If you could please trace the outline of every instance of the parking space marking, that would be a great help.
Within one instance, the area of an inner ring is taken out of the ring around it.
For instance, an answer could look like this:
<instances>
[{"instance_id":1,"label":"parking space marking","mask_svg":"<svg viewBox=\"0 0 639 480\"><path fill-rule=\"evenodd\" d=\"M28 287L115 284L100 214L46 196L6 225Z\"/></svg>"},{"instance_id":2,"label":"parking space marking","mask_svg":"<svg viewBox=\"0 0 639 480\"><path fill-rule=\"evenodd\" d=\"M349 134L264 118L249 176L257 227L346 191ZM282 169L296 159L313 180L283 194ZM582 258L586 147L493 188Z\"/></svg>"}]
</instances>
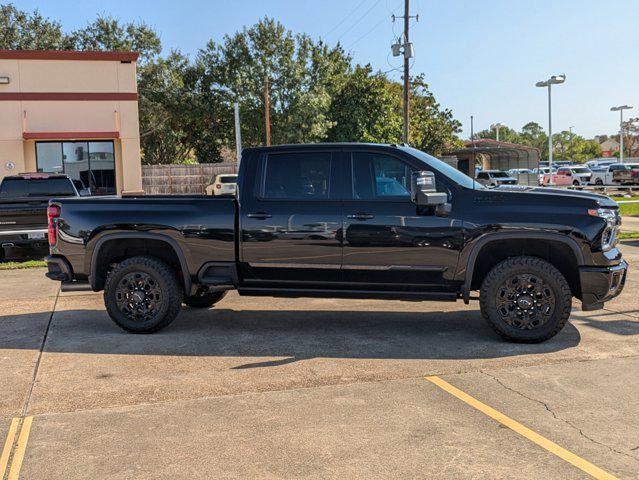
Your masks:
<instances>
[{"instance_id":1,"label":"parking space marking","mask_svg":"<svg viewBox=\"0 0 639 480\"><path fill-rule=\"evenodd\" d=\"M4 479L11 451L13 446L19 423L19 418L13 418L11 422L5 443L1 454L0 455L0 479Z\"/></svg>"},{"instance_id":2,"label":"parking space marking","mask_svg":"<svg viewBox=\"0 0 639 480\"><path fill-rule=\"evenodd\" d=\"M7 480L18 480L28 441L33 418L33 415L23 418L22 425L16 446L14 452Z\"/></svg>"},{"instance_id":3,"label":"parking space marking","mask_svg":"<svg viewBox=\"0 0 639 480\"><path fill-rule=\"evenodd\" d=\"M460 390L437 376L427 376L425 379L479 411L512 430L533 442L555 455L597 479L616 480L618 479L609 473L562 447L489 406L483 403L466 393Z\"/></svg>"}]
</instances>

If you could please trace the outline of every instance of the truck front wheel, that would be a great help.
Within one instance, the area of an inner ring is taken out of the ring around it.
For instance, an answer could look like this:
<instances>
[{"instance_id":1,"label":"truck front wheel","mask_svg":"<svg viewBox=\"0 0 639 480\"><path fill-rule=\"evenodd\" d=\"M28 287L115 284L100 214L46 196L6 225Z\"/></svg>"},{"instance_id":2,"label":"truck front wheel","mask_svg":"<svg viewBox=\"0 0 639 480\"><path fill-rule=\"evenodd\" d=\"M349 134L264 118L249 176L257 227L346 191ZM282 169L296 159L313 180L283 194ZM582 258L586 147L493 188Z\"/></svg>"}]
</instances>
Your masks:
<instances>
[{"instance_id":1,"label":"truck front wheel","mask_svg":"<svg viewBox=\"0 0 639 480\"><path fill-rule=\"evenodd\" d=\"M224 298L227 292L226 291L216 292L208 292L206 289L201 291L197 291L195 295L189 296L184 296L183 302L188 306L192 308L209 308Z\"/></svg>"},{"instance_id":2,"label":"truck front wheel","mask_svg":"<svg viewBox=\"0 0 639 480\"><path fill-rule=\"evenodd\" d=\"M146 256L139 256L130 258L118 264L108 275L104 291L104 299L107 311L112 320L120 327L128 332L146 334L156 332L169 325L176 317L180 310L183 294L182 289L176 278L174 271L165 263L158 259Z\"/></svg>"},{"instance_id":3,"label":"truck front wheel","mask_svg":"<svg viewBox=\"0 0 639 480\"><path fill-rule=\"evenodd\" d=\"M480 293L480 304L482 315L498 334L509 341L524 343L538 343L549 339L561 331L570 316L572 301L571 290L564 276L551 264L539 258L523 256L506 259L493 268L484 279Z\"/></svg>"}]
</instances>

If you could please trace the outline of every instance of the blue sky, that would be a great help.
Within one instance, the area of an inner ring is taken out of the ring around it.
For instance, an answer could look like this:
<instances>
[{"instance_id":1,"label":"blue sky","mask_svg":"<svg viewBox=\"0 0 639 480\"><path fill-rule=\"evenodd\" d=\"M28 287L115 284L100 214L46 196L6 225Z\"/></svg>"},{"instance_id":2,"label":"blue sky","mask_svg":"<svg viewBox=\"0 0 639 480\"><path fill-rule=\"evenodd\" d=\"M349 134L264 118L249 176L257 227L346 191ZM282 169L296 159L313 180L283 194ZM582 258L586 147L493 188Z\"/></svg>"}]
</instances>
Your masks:
<instances>
[{"instance_id":1,"label":"blue sky","mask_svg":"<svg viewBox=\"0 0 639 480\"><path fill-rule=\"evenodd\" d=\"M630 103L638 106L631 114L639 117L639 38L637 31L639 0L474 0L411 0L412 13L419 13L421 19L410 30L416 53L412 73L425 73L432 89L442 106L449 108L464 125L464 135L469 136L471 114L475 116L475 129L479 130L499 121L517 129L529 121L536 121L547 127L546 90L534 88L534 83L556 73L566 73L566 83L553 90L553 131L574 126L575 132L588 137L601 133L615 133L618 128L618 114L608 111L611 105ZM287 28L332 42L340 41L359 63L368 63L384 71L400 66L399 59L389 56L390 44L401 31L401 23L391 24L390 13L402 14L404 0L234 0L201 1L197 0L85 0L81 2L69 0L14 1L17 7L28 10L37 8L46 16L59 19L68 30L80 27L100 13L109 13L124 20L143 20L160 32L165 49L176 48L192 55L210 39L218 40L266 15L279 19ZM400 78L398 70L389 75Z\"/></svg>"}]
</instances>

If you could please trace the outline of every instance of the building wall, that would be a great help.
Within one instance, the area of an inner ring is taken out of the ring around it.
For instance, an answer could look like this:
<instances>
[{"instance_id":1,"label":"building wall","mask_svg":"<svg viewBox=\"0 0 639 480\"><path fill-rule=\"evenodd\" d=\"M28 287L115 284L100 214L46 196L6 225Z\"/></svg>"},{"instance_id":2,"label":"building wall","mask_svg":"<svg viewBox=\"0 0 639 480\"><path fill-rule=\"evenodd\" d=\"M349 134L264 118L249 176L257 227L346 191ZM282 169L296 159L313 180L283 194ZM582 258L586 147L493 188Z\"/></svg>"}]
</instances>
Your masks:
<instances>
[{"instance_id":1,"label":"building wall","mask_svg":"<svg viewBox=\"0 0 639 480\"><path fill-rule=\"evenodd\" d=\"M9 77L9 84L0 84L0 177L11 174L36 171L36 141L73 141L112 140L114 145L117 193L140 194L142 190L136 72L136 54L104 52L34 52L0 51L0 77ZM15 164L14 168L8 168L8 162Z\"/></svg>"}]
</instances>

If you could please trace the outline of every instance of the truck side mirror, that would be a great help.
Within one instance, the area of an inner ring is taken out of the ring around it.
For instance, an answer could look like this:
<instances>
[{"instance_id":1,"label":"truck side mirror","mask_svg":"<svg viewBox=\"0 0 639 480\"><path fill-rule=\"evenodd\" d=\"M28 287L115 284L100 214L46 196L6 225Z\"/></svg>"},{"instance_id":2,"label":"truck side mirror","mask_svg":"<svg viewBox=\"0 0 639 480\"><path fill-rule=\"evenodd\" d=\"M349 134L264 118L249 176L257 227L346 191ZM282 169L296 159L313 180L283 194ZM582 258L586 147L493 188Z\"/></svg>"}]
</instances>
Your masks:
<instances>
[{"instance_id":1,"label":"truck side mirror","mask_svg":"<svg viewBox=\"0 0 639 480\"><path fill-rule=\"evenodd\" d=\"M436 183L434 173L429 171L420 171L416 172L413 172L411 178L411 200L418 206L426 206L435 207L447 203L448 197L446 193L436 191Z\"/></svg>"}]
</instances>

